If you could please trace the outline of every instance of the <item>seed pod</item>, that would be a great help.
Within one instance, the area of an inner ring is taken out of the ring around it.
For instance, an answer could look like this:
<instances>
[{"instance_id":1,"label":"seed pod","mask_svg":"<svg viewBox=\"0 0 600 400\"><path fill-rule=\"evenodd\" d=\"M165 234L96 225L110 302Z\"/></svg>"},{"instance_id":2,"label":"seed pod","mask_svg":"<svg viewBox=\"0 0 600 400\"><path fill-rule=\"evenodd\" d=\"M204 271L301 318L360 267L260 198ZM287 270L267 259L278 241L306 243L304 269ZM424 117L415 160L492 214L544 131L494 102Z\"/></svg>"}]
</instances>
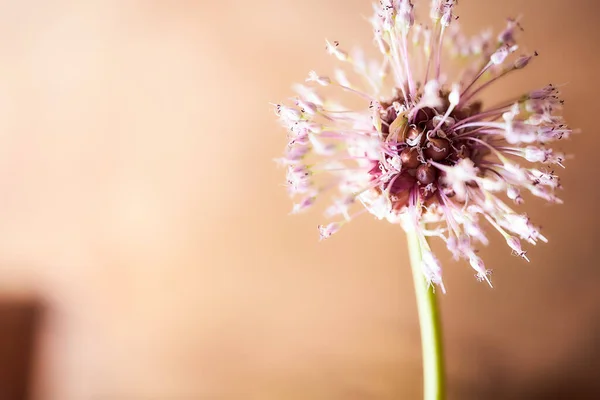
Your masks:
<instances>
[{"instance_id":1,"label":"seed pod","mask_svg":"<svg viewBox=\"0 0 600 400\"><path fill-rule=\"evenodd\" d=\"M421 184L426 185L434 182L436 178L436 172L437 172L436 168L431 165L427 164L422 164L417 168L416 173L416 178Z\"/></svg>"},{"instance_id":2,"label":"seed pod","mask_svg":"<svg viewBox=\"0 0 600 400\"><path fill-rule=\"evenodd\" d=\"M427 159L431 159L435 161L440 161L444 159L449 155L450 149L450 145L447 139L439 138L429 138L426 146L424 152L424 154Z\"/></svg>"},{"instance_id":3,"label":"seed pod","mask_svg":"<svg viewBox=\"0 0 600 400\"><path fill-rule=\"evenodd\" d=\"M410 125L407 130L405 137L405 140L408 140L413 141L418 137L421 132L413 125Z\"/></svg>"},{"instance_id":4,"label":"seed pod","mask_svg":"<svg viewBox=\"0 0 600 400\"><path fill-rule=\"evenodd\" d=\"M410 146L416 146L421 147L425 143L426 137L425 132L417 128L412 124L407 130L405 137L405 142ZM420 135L420 140L416 141L419 137Z\"/></svg>"},{"instance_id":5,"label":"seed pod","mask_svg":"<svg viewBox=\"0 0 600 400\"><path fill-rule=\"evenodd\" d=\"M421 163L418 158L418 152L416 148L408 147L401 151L400 155L400 159L402 163L402 168L410 169L417 168Z\"/></svg>"},{"instance_id":6,"label":"seed pod","mask_svg":"<svg viewBox=\"0 0 600 400\"><path fill-rule=\"evenodd\" d=\"M423 126L430 120L435 116L435 112L432 108L426 107L427 108L422 108L417 111L415 116L413 118L412 122L417 125L419 126Z\"/></svg>"},{"instance_id":7,"label":"seed pod","mask_svg":"<svg viewBox=\"0 0 600 400\"><path fill-rule=\"evenodd\" d=\"M396 194L407 191L415 185L416 181L414 177L407 173L401 173L394 181L390 189L391 194Z\"/></svg>"}]
</instances>

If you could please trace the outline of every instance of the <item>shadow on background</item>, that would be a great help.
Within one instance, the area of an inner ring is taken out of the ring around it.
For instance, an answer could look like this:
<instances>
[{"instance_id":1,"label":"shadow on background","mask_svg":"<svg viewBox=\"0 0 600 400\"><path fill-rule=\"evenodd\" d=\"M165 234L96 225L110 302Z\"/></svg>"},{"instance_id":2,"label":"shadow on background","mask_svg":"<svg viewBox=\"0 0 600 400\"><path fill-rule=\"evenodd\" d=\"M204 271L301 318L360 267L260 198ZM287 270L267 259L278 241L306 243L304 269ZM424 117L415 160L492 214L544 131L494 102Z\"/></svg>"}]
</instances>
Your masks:
<instances>
[{"instance_id":1,"label":"shadow on background","mask_svg":"<svg viewBox=\"0 0 600 400\"><path fill-rule=\"evenodd\" d=\"M579 332L579 340L573 343L571 351L567 351L558 361L537 370L533 373L520 376L511 371L510 365L515 363L501 353L494 344L481 337L476 340L472 340L464 348L475 358L474 362L479 366L477 378L465 380L462 376L451 376L450 381L456 381L456 390L452 390L452 398L465 400L470 399L477 400L481 399L494 400L519 399L536 400L584 400L600 398L600 380L597 375L600 368L600 345L598 339L600 335L600 311L592 319L589 328Z\"/></svg>"},{"instance_id":2,"label":"shadow on background","mask_svg":"<svg viewBox=\"0 0 600 400\"><path fill-rule=\"evenodd\" d=\"M40 323L42 308L38 302L33 300L17 300L1 299L0 304L0 400L27 400L31 398L31 386L36 336Z\"/></svg>"}]
</instances>

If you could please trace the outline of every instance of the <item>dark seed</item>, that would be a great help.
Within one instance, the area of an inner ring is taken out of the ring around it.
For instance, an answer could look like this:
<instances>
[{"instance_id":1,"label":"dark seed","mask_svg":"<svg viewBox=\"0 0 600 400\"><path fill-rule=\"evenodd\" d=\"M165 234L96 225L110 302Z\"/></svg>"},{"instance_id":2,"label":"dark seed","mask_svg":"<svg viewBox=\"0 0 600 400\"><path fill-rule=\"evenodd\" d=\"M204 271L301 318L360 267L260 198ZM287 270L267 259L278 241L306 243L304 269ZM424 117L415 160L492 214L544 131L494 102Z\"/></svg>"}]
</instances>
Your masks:
<instances>
[{"instance_id":1,"label":"dark seed","mask_svg":"<svg viewBox=\"0 0 600 400\"><path fill-rule=\"evenodd\" d=\"M421 146L424 144L426 137L425 133L418 129L413 125L411 125L407 131L404 140L411 145L417 145ZM419 135L421 135L421 140L417 143L415 143L415 141Z\"/></svg>"},{"instance_id":2,"label":"dark seed","mask_svg":"<svg viewBox=\"0 0 600 400\"><path fill-rule=\"evenodd\" d=\"M435 161L440 161L446 158L450 151L450 145L447 139L440 138L430 138L428 142L424 151L424 154L427 159L431 159Z\"/></svg>"},{"instance_id":3,"label":"dark seed","mask_svg":"<svg viewBox=\"0 0 600 400\"><path fill-rule=\"evenodd\" d=\"M410 148L408 147L401 151L400 155L400 159L402 163L402 167L410 169L417 168L421 164L418 158L418 152L416 148Z\"/></svg>"},{"instance_id":4,"label":"dark seed","mask_svg":"<svg viewBox=\"0 0 600 400\"><path fill-rule=\"evenodd\" d=\"M415 185L416 181L414 177L407 173L403 173L395 179L390 189L391 194L395 194L407 191Z\"/></svg>"},{"instance_id":5,"label":"dark seed","mask_svg":"<svg viewBox=\"0 0 600 400\"><path fill-rule=\"evenodd\" d=\"M414 124L422 126L430 120L435 116L435 111L431 108L426 107L428 108L423 108L418 110L412 121Z\"/></svg>"},{"instance_id":6,"label":"dark seed","mask_svg":"<svg viewBox=\"0 0 600 400\"><path fill-rule=\"evenodd\" d=\"M407 131L406 138L406 139L413 140L417 138L420 133L420 131L415 127L411 125Z\"/></svg>"},{"instance_id":7,"label":"dark seed","mask_svg":"<svg viewBox=\"0 0 600 400\"><path fill-rule=\"evenodd\" d=\"M423 164L417 168L416 173L416 178L421 184L426 185L434 182L436 177L436 168L432 166L427 164Z\"/></svg>"}]
</instances>

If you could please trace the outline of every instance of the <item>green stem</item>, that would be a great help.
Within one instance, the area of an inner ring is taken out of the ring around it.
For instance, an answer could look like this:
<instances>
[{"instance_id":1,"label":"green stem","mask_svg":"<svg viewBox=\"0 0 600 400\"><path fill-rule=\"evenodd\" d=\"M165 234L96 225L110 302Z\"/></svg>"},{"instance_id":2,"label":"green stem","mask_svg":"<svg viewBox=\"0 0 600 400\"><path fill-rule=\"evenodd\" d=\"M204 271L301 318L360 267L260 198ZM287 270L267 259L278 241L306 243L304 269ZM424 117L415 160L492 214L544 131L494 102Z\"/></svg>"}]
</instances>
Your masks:
<instances>
[{"instance_id":1,"label":"green stem","mask_svg":"<svg viewBox=\"0 0 600 400\"><path fill-rule=\"evenodd\" d=\"M441 327L436 297L433 286L428 284L423 274L421 265L422 257L421 246L415 231L407 231L408 244L416 297L421 333L423 368L423 374L424 400L443 400L445 396L443 348Z\"/></svg>"}]
</instances>

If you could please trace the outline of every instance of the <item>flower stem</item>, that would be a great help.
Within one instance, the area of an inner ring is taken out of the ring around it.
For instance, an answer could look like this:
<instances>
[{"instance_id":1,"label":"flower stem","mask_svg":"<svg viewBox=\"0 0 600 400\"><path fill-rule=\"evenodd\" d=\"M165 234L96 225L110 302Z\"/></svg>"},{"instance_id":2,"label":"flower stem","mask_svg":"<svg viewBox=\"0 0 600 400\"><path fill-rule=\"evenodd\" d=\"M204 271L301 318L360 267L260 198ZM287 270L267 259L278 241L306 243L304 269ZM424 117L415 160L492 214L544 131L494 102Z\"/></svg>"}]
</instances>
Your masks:
<instances>
[{"instance_id":1,"label":"flower stem","mask_svg":"<svg viewBox=\"0 0 600 400\"><path fill-rule=\"evenodd\" d=\"M423 376L424 400L445 400L444 369L442 334L437 303L433 285L428 284L423 274L421 266L422 252L418 237L414 231L407 231L409 252L415 289L421 334L423 366Z\"/></svg>"}]
</instances>

